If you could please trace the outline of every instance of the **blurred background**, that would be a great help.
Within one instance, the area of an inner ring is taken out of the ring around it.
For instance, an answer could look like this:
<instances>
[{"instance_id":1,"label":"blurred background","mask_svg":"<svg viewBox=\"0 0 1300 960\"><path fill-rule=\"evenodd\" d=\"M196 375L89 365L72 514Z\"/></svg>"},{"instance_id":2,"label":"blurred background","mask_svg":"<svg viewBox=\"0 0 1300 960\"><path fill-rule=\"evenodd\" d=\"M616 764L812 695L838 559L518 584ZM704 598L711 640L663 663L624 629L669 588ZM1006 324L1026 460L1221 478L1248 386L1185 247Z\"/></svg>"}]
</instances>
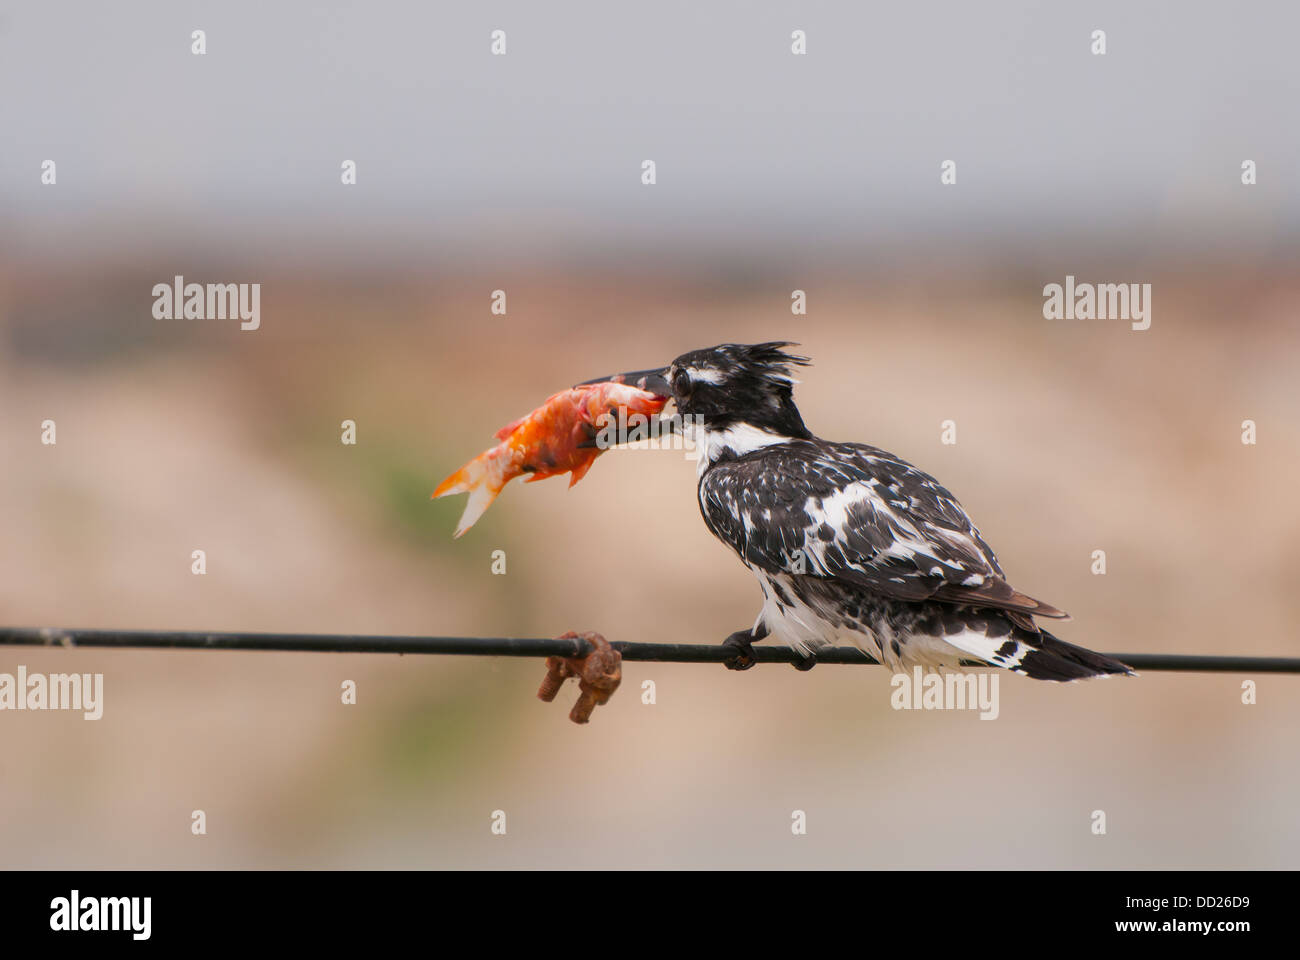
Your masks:
<instances>
[{"instance_id":1,"label":"blurred background","mask_svg":"<svg viewBox=\"0 0 1300 960\"><path fill-rule=\"evenodd\" d=\"M464 499L428 500L439 479L490 444L493 431L578 379L653 365L714 342L792 339L814 359L795 395L816 433L882 445L938 476L971 511L1017 587L1072 612L1062 637L1104 651L1300 655L1297 375L1300 317L1296 8L1273 4L917 5L476 3L6 4L0 28L0 584L0 623L36 626L542 636L593 628L616 640L714 642L753 622L761 596L750 574L704 529L694 500L695 466L678 450L623 450L605 456L581 484L513 485L464 539L450 539ZM7 867L1295 867L1300 860L1300 678L1260 677L1257 705L1241 705L1241 676L1157 674L1061 687L1004 675L997 721L962 712L893 712L884 670L626 664L622 690L583 728L567 721L576 686L548 705L535 700L541 661L273 653L3 650L0 671L103 672L104 719L59 713L0 713L0 865ZM1152 283L1152 328L1134 333L1126 320L1044 320L1042 288L1070 275L1096 283ZM152 287L178 275L195 282L261 283L261 329L242 333L237 321L154 319ZM507 291L507 316L490 314L492 290ZM357 421L357 445L340 444L342 420ZM791 315L793 289L807 291L807 316ZM1242 420L1257 421L1258 445L1241 444ZM808 835L791 836L794 809L807 811ZM208 835L191 836L193 809L206 811ZM492 811L507 811L508 835L490 833ZM57 446L39 442L44 419L57 421ZM794 29L807 31L807 56L790 54ZM506 56L489 54L494 29L507 32ZM191 574L192 550L207 551L207 575ZM1092 30L1106 30L1108 54L1091 54ZM357 705L339 703L344 680L357 681ZM940 185L940 162L952 159L958 183ZM506 550L507 574L491 575L492 551ZM1096 809L1107 811L1107 836L1089 832ZM952 419L959 442L941 445L940 422ZM357 184L340 184L342 161L356 161ZM1240 183L1245 159L1257 163L1258 185ZM644 159L657 162L657 184L640 183Z\"/></svg>"}]
</instances>

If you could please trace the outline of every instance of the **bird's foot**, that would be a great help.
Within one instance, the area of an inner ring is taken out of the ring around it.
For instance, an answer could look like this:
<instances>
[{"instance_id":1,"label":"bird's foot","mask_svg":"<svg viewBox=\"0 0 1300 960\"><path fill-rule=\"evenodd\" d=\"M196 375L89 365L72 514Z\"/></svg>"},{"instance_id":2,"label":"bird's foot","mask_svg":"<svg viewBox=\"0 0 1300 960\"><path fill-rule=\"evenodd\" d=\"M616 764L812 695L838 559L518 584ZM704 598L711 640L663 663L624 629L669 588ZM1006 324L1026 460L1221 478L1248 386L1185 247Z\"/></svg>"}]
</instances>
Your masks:
<instances>
[{"instance_id":1,"label":"bird's foot","mask_svg":"<svg viewBox=\"0 0 1300 960\"><path fill-rule=\"evenodd\" d=\"M741 630L732 634L723 641L723 646L736 652L727 658L723 662L727 669L738 671L748 670L756 664L757 660L752 645L754 638L750 630Z\"/></svg>"},{"instance_id":2,"label":"bird's foot","mask_svg":"<svg viewBox=\"0 0 1300 960\"><path fill-rule=\"evenodd\" d=\"M804 672L812 669L817 663L815 655L809 655L803 656L796 660L792 661L792 666L797 670ZM796 656L799 656L798 651L795 650Z\"/></svg>"}]
</instances>

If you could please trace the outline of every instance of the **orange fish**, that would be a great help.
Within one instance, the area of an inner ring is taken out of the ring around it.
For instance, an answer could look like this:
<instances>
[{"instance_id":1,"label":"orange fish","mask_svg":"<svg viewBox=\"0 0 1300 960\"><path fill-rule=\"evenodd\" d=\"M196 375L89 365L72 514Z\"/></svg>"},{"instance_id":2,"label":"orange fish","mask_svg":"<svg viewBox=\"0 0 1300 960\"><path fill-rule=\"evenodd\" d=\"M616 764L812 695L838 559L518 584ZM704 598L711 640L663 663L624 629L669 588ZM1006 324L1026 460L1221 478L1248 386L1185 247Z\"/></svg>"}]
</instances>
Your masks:
<instances>
[{"instance_id":1,"label":"orange fish","mask_svg":"<svg viewBox=\"0 0 1300 960\"><path fill-rule=\"evenodd\" d=\"M637 413L649 418L661 412L669 398L622 382L605 381L577 386L555 394L531 413L499 430L495 436L501 441L448 477L433 491L432 498L468 492L470 496L454 536L459 538L480 518L509 480L526 473L531 474L527 482L571 472L570 487L583 477L602 450L596 440L608 414L618 422L622 408L622 423Z\"/></svg>"}]
</instances>

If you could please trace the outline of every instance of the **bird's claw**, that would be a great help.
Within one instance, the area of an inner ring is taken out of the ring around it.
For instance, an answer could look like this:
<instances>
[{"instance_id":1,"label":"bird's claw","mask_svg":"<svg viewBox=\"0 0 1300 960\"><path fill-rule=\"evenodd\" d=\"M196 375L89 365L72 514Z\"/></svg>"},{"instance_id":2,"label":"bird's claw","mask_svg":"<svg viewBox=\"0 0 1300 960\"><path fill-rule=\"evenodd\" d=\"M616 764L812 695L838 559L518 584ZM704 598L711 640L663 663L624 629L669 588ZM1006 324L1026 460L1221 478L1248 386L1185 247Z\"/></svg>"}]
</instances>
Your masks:
<instances>
[{"instance_id":1,"label":"bird's claw","mask_svg":"<svg viewBox=\"0 0 1300 960\"><path fill-rule=\"evenodd\" d=\"M791 665L798 671L805 672L812 669L817 663L815 656L806 656L793 661Z\"/></svg>"},{"instance_id":2,"label":"bird's claw","mask_svg":"<svg viewBox=\"0 0 1300 960\"><path fill-rule=\"evenodd\" d=\"M742 671L752 668L758 661L752 646L753 638L751 632L742 630L732 634L724 640L722 645L735 651L733 655L726 658L723 662L727 670Z\"/></svg>"}]
</instances>

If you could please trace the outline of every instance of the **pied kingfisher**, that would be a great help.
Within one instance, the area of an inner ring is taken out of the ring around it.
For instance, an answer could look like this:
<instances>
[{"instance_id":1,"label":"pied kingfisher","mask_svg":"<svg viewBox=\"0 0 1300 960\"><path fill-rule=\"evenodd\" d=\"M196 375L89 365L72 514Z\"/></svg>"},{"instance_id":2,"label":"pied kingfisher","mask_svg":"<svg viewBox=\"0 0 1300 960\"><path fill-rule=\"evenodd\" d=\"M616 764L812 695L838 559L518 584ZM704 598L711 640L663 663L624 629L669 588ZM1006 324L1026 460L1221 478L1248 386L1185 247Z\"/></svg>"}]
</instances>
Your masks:
<instances>
[{"instance_id":1,"label":"pied kingfisher","mask_svg":"<svg viewBox=\"0 0 1300 960\"><path fill-rule=\"evenodd\" d=\"M791 367L810 363L807 358L783 352L790 343L726 344L681 355L667 368L622 374L617 378L669 393L695 436L699 457L698 502L706 525L757 576L764 602L753 628L733 633L725 642L736 651L727 666L744 670L755 663L751 643L769 636L792 646L802 658L801 670L814 665L818 648L850 641L897 672L913 667L957 667L963 660L982 662L1039 679L1060 681L1133 672L1121 662L1058 639L1035 624L1034 617L1066 618L1066 613L1011 588L994 554L954 496L929 475L888 452L869 445L820 439L807 429L793 401Z\"/></svg>"}]
</instances>

